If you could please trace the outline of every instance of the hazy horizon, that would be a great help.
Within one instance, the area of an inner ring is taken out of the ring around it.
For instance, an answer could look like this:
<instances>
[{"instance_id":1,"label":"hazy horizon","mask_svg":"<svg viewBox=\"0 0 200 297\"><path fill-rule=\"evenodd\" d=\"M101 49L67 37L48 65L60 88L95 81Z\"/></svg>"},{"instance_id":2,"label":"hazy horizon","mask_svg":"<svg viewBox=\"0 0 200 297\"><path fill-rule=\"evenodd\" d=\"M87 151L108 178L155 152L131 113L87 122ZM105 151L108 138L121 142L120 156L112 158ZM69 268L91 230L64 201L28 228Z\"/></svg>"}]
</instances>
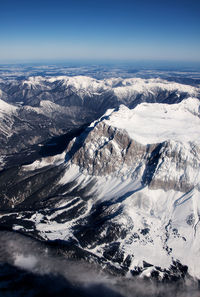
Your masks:
<instances>
[{"instance_id":1,"label":"hazy horizon","mask_svg":"<svg viewBox=\"0 0 200 297\"><path fill-rule=\"evenodd\" d=\"M155 0L150 1L144 0L127 0L126 2L119 0L102 1L98 2L89 0L83 1L79 0L69 1L59 0L55 1L49 0L27 2L23 0L15 1L2 1L0 15L0 36L1 40L0 55L0 63L23 63L49 61L67 61L71 60L82 61L119 61L160 61L200 63L200 20L199 16L200 6L200 1L174 0L159 1Z\"/></svg>"}]
</instances>

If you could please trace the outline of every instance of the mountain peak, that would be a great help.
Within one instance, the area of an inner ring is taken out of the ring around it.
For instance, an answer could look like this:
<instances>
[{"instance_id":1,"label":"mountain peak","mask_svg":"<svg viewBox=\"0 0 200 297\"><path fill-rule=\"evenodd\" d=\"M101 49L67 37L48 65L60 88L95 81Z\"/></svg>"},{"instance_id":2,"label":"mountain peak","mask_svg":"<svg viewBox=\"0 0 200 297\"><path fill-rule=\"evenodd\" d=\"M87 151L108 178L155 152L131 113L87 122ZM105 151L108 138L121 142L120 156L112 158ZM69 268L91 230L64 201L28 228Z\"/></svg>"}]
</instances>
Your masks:
<instances>
[{"instance_id":1,"label":"mountain peak","mask_svg":"<svg viewBox=\"0 0 200 297\"><path fill-rule=\"evenodd\" d=\"M200 120L199 115L200 101L195 98L188 98L177 104L172 105L156 103L142 103L138 105L133 110L123 105L119 106L119 110L113 110L108 112L102 117L107 125L126 130L131 138L142 144L146 144L159 143L168 140L173 140L183 142L188 142L193 141L199 143Z\"/></svg>"}]
</instances>

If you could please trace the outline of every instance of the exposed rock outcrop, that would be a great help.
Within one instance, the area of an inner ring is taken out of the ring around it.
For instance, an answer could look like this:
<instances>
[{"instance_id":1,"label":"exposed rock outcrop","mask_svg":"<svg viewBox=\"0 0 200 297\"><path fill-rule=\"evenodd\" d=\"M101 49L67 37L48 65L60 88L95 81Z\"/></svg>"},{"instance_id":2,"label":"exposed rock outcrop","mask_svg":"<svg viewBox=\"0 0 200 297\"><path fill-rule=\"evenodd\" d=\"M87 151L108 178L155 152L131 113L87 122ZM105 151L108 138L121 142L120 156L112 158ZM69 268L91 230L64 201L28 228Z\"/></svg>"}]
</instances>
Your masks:
<instances>
[{"instance_id":1,"label":"exposed rock outcrop","mask_svg":"<svg viewBox=\"0 0 200 297\"><path fill-rule=\"evenodd\" d=\"M111 174L119 177L131 175L133 179L141 178L144 185L148 185L151 189L161 189L168 190L172 189L179 191L186 192L199 185L199 178L200 150L198 145L193 143L185 144L169 140L162 143L143 145L133 140L126 131L108 125L103 121L99 121L94 127L90 127L77 138L73 139L69 144L66 151L66 159L79 166L81 170L86 170L89 175L102 176Z\"/></svg>"}]
</instances>

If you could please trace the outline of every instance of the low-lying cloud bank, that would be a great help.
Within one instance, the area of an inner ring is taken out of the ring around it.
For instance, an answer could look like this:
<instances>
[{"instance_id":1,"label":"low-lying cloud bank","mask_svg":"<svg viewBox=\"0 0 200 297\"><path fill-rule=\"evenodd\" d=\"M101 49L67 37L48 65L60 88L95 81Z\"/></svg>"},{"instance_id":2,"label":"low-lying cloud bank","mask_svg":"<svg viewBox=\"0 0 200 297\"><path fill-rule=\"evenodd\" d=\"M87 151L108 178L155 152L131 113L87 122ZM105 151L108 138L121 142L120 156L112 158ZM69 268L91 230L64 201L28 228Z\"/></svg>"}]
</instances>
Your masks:
<instances>
[{"instance_id":1,"label":"low-lying cloud bank","mask_svg":"<svg viewBox=\"0 0 200 297\"><path fill-rule=\"evenodd\" d=\"M84 261L70 260L67 257L59 255L53 250L47 246L36 241L16 233L11 232L1 231L0 234L1 238L0 245L0 296L17 297L25 296L32 297L45 296L49 297L54 296L59 297L70 296L87 297L103 297L159 297L199 297L200 293L199 282L187 279L183 282L173 283L166 283L162 284L135 278L128 279L123 277L114 277L103 272L92 264L85 263Z\"/></svg>"}]
</instances>

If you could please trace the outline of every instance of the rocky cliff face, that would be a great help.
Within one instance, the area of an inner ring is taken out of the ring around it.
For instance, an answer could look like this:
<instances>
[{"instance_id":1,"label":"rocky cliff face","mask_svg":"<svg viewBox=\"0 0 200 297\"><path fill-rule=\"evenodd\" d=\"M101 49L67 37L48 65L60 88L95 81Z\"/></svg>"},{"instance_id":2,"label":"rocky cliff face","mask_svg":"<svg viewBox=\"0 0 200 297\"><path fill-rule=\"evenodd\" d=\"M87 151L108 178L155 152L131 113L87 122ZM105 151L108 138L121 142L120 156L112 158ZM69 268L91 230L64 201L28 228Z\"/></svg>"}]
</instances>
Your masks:
<instances>
[{"instance_id":1,"label":"rocky cliff face","mask_svg":"<svg viewBox=\"0 0 200 297\"><path fill-rule=\"evenodd\" d=\"M200 185L199 180L200 175L199 171L200 159L200 148L198 144L192 143L187 144L174 142L175 141L170 141L163 143L156 157L156 160L150 158L150 161L148 165L150 165L150 172L151 170L151 164L157 160L157 163L152 172L149 185L153 190L158 188L163 189L166 191L172 189L177 191L186 192L196 187L198 190Z\"/></svg>"},{"instance_id":2,"label":"rocky cliff face","mask_svg":"<svg viewBox=\"0 0 200 297\"><path fill-rule=\"evenodd\" d=\"M92 175L101 176L112 174L118 176L127 175L130 171L132 175L138 174L143 170L139 168L144 166L145 162L155 146L154 145L147 147L142 145L131 139L126 131L123 131L108 125L101 121L94 126L96 127L89 128L78 138L72 140L67 147L67 159L71 160L71 162L77 165L83 170L87 170L88 174Z\"/></svg>"},{"instance_id":3,"label":"rocky cliff face","mask_svg":"<svg viewBox=\"0 0 200 297\"><path fill-rule=\"evenodd\" d=\"M110 126L102 119L93 126L86 129L79 137L72 140L69 144L66 151L66 160L70 160L74 164L78 165L81 170L86 170L89 175L96 176L100 176L111 175L119 177L131 175L133 179L141 179L142 183L153 189L175 190L177 191L186 192L195 187L199 187L199 180L200 148L198 144L192 142L186 143L179 142L172 140L168 140L158 143L144 145L139 143L130 137L126 131Z\"/></svg>"}]
</instances>

